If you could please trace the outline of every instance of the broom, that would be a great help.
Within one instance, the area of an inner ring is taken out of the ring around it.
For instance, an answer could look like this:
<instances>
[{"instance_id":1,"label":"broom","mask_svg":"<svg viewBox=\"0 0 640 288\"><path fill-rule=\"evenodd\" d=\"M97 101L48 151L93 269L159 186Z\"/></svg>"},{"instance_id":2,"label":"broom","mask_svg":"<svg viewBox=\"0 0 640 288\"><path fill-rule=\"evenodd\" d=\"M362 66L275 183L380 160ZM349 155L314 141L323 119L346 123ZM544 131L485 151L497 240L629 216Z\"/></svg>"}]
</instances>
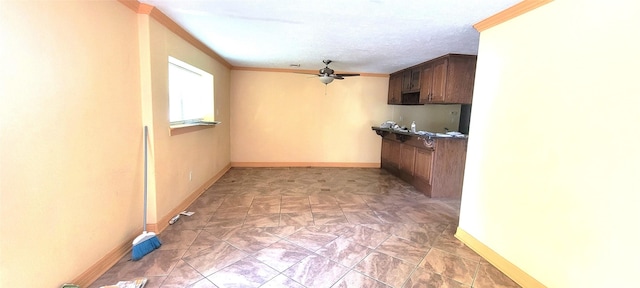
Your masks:
<instances>
[{"instance_id":1,"label":"broom","mask_svg":"<svg viewBox=\"0 0 640 288\"><path fill-rule=\"evenodd\" d=\"M155 233L146 231L147 200L147 150L148 128L147 126L144 126L144 192L144 205L143 226L143 230L142 234L135 238L133 242L132 255L132 260L136 261L140 259L149 253L161 246L161 243Z\"/></svg>"}]
</instances>

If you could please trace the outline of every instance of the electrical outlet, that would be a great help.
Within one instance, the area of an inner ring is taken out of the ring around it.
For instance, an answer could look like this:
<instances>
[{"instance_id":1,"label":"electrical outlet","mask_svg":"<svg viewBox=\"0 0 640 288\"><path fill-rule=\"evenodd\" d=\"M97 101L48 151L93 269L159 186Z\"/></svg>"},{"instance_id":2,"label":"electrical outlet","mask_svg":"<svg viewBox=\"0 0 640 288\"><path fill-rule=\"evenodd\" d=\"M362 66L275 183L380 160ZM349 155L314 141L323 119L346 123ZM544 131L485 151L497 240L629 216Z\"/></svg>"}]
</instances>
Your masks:
<instances>
[{"instance_id":1,"label":"electrical outlet","mask_svg":"<svg viewBox=\"0 0 640 288\"><path fill-rule=\"evenodd\" d=\"M192 171L190 171L189 174L189 181L192 181Z\"/></svg>"},{"instance_id":2,"label":"electrical outlet","mask_svg":"<svg viewBox=\"0 0 640 288\"><path fill-rule=\"evenodd\" d=\"M399 116L399 122L402 122L403 120L403 116Z\"/></svg>"}]
</instances>

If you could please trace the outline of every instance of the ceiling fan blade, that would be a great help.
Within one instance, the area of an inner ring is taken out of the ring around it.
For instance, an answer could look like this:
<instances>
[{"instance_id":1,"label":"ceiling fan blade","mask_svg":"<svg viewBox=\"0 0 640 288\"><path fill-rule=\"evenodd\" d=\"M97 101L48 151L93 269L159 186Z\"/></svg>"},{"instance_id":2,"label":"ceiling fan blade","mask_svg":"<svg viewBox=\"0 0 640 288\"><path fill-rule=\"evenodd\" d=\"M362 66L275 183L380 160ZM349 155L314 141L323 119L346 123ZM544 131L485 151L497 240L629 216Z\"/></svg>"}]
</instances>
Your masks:
<instances>
[{"instance_id":1,"label":"ceiling fan blade","mask_svg":"<svg viewBox=\"0 0 640 288\"><path fill-rule=\"evenodd\" d=\"M360 76L360 74L354 73L334 73L334 70L328 67L328 65L333 62L330 60L322 60L326 67L319 69L317 74L313 74L316 75L320 80L320 81L326 85L330 83L334 80L343 80L345 76L346 77L355 76ZM307 73L310 74L312 73Z\"/></svg>"},{"instance_id":2,"label":"ceiling fan blade","mask_svg":"<svg viewBox=\"0 0 640 288\"><path fill-rule=\"evenodd\" d=\"M321 75L316 72L291 72L297 74L313 75L319 76Z\"/></svg>"}]
</instances>

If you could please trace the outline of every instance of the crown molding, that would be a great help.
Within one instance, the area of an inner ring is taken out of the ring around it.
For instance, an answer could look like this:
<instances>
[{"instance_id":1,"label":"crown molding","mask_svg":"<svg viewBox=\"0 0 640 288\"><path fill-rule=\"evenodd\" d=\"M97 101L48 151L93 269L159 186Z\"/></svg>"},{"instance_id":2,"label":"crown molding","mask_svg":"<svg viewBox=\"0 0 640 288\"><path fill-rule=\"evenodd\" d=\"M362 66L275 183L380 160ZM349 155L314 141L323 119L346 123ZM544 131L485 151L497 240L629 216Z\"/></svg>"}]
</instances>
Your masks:
<instances>
[{"instance_id":1,"label":"crown molding","mask_svg":"<svg viewBox=\"0 0 640 288\"><path fill-rule=\"evenodd\" d=\"M298 69L271 68L244 67L240 67L234 66L231 70L244 71L269 72L297 73L300 74L318 74L318 70ZM390 74L374 73L370 73L348 72L343 73L358 73L362 76L369 77L379 77L388 78ZM344 72L336 71L337 75Z\"/></svg>"},{"instance_id":2,"label":"crown molding","mask_svg":"<svg viewBox=\"0 0 640 288\"><path fill-rule=\"evenodd\" d=\"M479 32L481 32L528 12L553 1L554 0L525 0L496 14L477 23L473 27Z\"/></svg>"},{"instance_id":3,"label":"crown molding","mask_svg":"<svg viewBox=\"0 0 640 288\"><path fill-rule=\"evenodd\" d=\"M148 15L160 23L168 29L204 53L213 58L229 69L234 67L219 55L171 19L165 14L154 6L142 3L135 0L117 0L122 4L138 14Z\"/></svg>"}]
</instances>

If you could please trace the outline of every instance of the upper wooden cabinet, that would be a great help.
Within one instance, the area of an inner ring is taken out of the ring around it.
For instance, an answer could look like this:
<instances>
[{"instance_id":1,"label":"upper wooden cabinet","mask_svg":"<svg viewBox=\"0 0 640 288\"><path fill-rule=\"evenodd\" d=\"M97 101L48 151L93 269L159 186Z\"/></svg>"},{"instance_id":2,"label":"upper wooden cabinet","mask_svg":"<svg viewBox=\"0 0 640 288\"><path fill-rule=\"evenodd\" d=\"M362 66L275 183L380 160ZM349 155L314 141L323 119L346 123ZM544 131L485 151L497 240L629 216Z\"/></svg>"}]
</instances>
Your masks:
<instances>
[{"instance_id":1,"label":"upper wooden cabinet","mask_svg":"<svg viewBox=\"0 0 640 288\"><path fill-rule=\"evenodd\" d=\"M388 104L471 104L474 84L476 62L477 56L473 55L452 54L448 54L420 64L394 73L390 75Z\"/></svg>"},{"instance_id":2,"label":"upper wooden cabinet","mask_svg":"<svg viewBox=\"0 0 640 288\"><path fill-rule=\"evenodd\" d=\"M402 88L403 74L401 73L395 73L390 75L389 82L388 100L388 104L402 104L401 102Z\"/></svg>"},{"instance_id":3,"label":"upper wooden cabinet","mask_svg":"<svg viewBox=\"0 0 640 288\"><path fill-rule=\"evenodd\" d=\"M472 55L467 55L449 54L430 61L425 65L422 74L422 83L420 93L421 102L428 103L444 103L471 104L472 100L475 75L476 56Z\"/></svg>"}]
</instances>

